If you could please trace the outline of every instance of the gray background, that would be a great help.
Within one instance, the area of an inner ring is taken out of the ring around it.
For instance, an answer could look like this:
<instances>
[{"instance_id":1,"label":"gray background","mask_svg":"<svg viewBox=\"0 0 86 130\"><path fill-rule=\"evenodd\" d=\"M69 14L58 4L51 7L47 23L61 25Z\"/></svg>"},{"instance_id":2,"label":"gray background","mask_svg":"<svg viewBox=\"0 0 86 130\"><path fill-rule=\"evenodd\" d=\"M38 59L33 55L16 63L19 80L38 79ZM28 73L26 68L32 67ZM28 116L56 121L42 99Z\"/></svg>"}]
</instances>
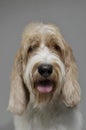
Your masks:
<instances>
[{"instance_id":1,"label":"gray background","mask_svg":"<svg viewBox=\"0 0 86 130\"><path fill-rule=\"evenodd\" d=\"M84 117L84 122L86 122L86 100L85 102L86 94L86 88L85 84L86 78L86 1L84 0L0 0L0 130L13 130L12 115L7 111L6 110L8 102L10 83L10 75L13 62L16 52L18 49L20 45L21 39L21 35L24 28L28 23L33 22L39 22L41 21L47 23L52 23L58 25L66 41L70 44L73 49L79 69L79 81L81 86L82 92L82 100L80 106L80 108ZM83 130L86 130L86 123L84 123L84 127Z\"/></svg>"}]
</instances>

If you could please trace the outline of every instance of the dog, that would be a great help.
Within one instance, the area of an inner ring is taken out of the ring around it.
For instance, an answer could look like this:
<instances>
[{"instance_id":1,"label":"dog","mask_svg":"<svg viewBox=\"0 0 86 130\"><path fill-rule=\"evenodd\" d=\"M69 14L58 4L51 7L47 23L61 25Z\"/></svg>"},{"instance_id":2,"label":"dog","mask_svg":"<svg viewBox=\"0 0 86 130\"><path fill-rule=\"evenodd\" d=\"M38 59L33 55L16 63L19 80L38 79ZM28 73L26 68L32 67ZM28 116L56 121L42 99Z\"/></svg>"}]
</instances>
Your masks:
<instances>
[{"instance_id":1,"label":"dog","mask_svg":"<svg viewBox=\"0 0 86 130\"><path fill-rule=\"evenodd\" d=\"M40 23L31 23L26 27L22 36L22 41L21 46L17 53L14 64L12 72L12 75L9 102L8 109L14 114L14 118L15 130L81 130L82 128L82 115L80 111L78 109L78 104L80 101L81 96L81 92L79 84L77 78L77 67L73 53L71 48L66 42L60 32L57 26L53 25L46 24Z\"/></svg>"}]
</instances>

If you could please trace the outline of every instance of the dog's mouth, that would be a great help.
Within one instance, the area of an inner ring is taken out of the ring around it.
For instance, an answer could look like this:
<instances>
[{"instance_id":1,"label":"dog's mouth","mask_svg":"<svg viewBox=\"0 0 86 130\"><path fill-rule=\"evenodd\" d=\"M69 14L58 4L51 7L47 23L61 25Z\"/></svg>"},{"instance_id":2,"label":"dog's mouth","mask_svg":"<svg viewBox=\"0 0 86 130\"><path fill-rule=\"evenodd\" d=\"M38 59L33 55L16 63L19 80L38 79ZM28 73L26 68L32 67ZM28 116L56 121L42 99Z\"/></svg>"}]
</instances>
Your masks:
<instances>
[{"instance_id":1,"label":"dog's mouth","mask_svg":"<svg viewBox=\"0 0 86 130\"><path fill-rule=\"evenodd\" d=\"M51 80L47 79L41 81L39 81L35 83L35 86L37 90L41 93L49 93L53 91L54 90L55 82Z\"/></svg>"}]
</instances>

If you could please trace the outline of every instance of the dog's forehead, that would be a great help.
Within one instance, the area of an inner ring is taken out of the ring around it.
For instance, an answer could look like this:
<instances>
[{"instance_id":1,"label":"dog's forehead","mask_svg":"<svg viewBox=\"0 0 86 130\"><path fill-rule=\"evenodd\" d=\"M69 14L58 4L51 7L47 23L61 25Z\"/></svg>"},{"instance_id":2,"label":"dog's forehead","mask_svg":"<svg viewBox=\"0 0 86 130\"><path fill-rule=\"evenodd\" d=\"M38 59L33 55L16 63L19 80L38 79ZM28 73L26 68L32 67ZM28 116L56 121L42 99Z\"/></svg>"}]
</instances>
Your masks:
<instances>
[{"instance_id":1,"label":"dog's forehead","mask_svg":"<svg viewBox=\"0 0 86 130\"><path fill-rule=\"evenodd\" d=\"M52 25L40 24L31 24L33 25L29 25L25 30L23 34L22 44L25 46L26 45L31 45L33 43L34 44L38 43L36 44L40 43L38 44L43 44L43 42L46 43L50 44L51 42L52 44L51 40L54 39L53 41L57 41L57 43L59 43L62 47L63 49L64 44L63 46L62 36L58 28L58 27Z\"/></svg>"},{"instance_id":2,"label":"dog's forehead","mask_svg":"<svg viewBox=\"0 0 86 130\"><path fill-rule=\"evenodd\" d=\"M50 39L53 38L57 38L57 40L60 34L59 30L57 30L59 29L54 27L54 26L49 25L45 25L43 26L37 26L33 31L32 29L32 34L35 35L39 34L37 35L40 36L42 40L44 40L48 38Z\"/></svg>"},{"instance_id":3,"label":"dog's forehead","mask_svg":"<svg viewBox=\"0 0 86 130\"><path fill-rule=\"evenodd\" d=\"M43 40L48 36L49 37L50 36L51 38L52 35L56 35L56 32L54 28L47 25L43 25L45 26L38 26L31 30L29 36L30 39L32 36L33 41L35 39L41 38L39 39Z\"/></svg>"},{"instance_id":4,"label":"dog's forehead","mask_svg":"<svg viewBox=\"0 0 86 130\"><path fill-rule=\"evenodd\" d=\"M37 31L42 34L55 34L55 28L47 25L43 25L45 26L40 26L36 27L36 31Z\"/></svg>"}]
</instances>

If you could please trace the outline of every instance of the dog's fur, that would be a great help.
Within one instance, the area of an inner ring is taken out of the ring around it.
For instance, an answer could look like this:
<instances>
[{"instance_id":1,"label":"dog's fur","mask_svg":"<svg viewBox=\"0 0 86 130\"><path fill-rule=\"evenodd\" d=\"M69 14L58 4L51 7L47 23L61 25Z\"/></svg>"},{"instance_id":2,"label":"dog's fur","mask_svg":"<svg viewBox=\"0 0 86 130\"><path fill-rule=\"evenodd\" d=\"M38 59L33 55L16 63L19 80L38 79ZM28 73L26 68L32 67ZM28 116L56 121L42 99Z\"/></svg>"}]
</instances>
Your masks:
<instances>
[{"instance_id":1,"label":"dog's fur","mask_svg":"<svg viewBox=\"0 0 86 130\"><path fill-rule=\"evenodd\" d=\"M77 105L80 100L80 88L77 79L77 68L74 57L72 51L70 47L65 41L60 33L59 29L56 26L52 25L46 25L42 23L37 23L35 24L31 24L27 26L23 34L22 40L22 44L16 56L12 73L12 80L10 96L8 109L15 114L14 119L15 125L15 129L18 130L81 130L82 124L82 118L81 113L77 110ZM39 74L37 70L39 65L43 63L53 64L53 70L52 74L48 77L48 80L52 81L53 85L53 89L51 92L47 93L43 93L39 92L36 86L36 83L40 81L44 81L46 79Z\"/></svg>"}]
</instances>

